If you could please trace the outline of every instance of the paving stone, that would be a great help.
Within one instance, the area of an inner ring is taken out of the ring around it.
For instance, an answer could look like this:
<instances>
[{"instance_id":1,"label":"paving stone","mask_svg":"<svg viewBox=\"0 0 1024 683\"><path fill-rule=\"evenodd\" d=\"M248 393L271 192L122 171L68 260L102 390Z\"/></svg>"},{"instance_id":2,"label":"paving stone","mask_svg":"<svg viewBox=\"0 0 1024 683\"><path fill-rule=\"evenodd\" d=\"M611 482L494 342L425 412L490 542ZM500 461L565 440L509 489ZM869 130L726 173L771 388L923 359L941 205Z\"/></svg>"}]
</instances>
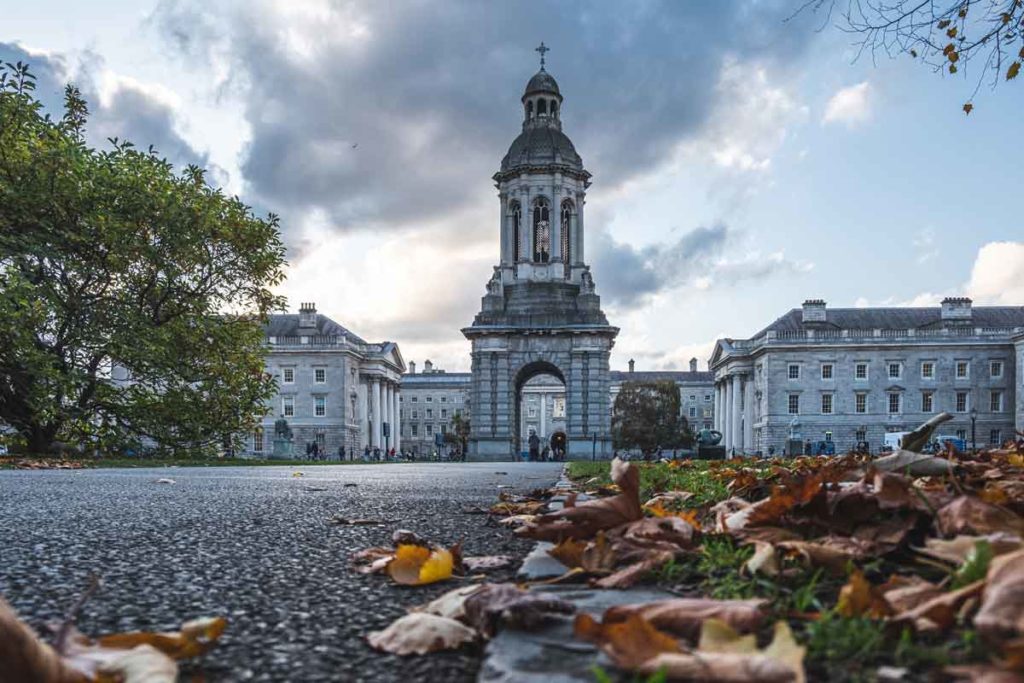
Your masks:
<instances>
[{"instance_id":1,"label":"paving stone","mask_svg":"<svg viewBox=\"0 0 1024 683\"><path fill-rule=\"evenodd\" d=\"M609 659L594 646L574 638L572 631L573 617L558 617L546 623L543 627L528 631L505 629L489 643L485 652L485 660L478 677L478 683L562 683L591 682L595 680L592 668L596 665L608 670L613 668ZM673 597L667 592L650 589L622 590L599 590L582 587L549 586L533 589L556 595L575 604L578 610L598 617L608 608L615 605L647 602Z\"/></svg>"},{"instance_id":2,"label":"paving stone","mask_svg":"<svg viewBox=\"0 0 1024 683\"><path fill-rule=\"evenodd\" d=\"M547 551L555 546L551 543L542 541L537 543L533 550L526 556L518 573L518 579L533 581L556 577L564 574L569 570L562 563L549 555Z\"/></svg>"}]
</instances>

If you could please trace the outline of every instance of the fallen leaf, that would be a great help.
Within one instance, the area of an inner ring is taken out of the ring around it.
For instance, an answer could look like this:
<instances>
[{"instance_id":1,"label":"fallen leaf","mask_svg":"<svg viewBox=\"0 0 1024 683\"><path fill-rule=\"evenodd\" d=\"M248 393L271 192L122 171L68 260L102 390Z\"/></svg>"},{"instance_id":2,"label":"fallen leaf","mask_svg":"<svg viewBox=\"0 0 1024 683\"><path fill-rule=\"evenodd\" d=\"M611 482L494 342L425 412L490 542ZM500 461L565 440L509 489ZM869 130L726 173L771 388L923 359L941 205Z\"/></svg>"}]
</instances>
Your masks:
<instances>
[{"instance_id":1,"label":"fallen leaf","mask_svg":"<svg viewBox=\"0 0 1024 683\"><path fill-rule=\"evenodd\" d=\"M780 570L778 558L776 554L775 547L768 543L761 541L754 541L755 552L743 565L742 570L750 575L761 574L765 576L772 577L777 576Z\"/></svg>"},{"instance_id":2,"label":"fallen leaf","mask_svg":"<svg viewBox=\"0 0 1024 683\"><path fill-rule=\"evenodd\" d=\"M859 569L855 569L852 573L848 582L840 590L836 610L843 617L866 617L878 619L887 616L891 610L881 591L867 580Z\"/></svg>"},{"instance_id":3,"label":"fallen leaf","mask_svg":"<svg viewBox=\"0 0 1024 683\"><path fill-rule=\"evenodd\" d=\"M662 653L681 653L681 648L676 639L660 631L638 614L634 613L621 620L610 622L606 619L602 622L598 622L588 614L583 613L576 616L574 623L574 634L577 638L595 643L619 666L633 671Z\"/></svg>"},{"instance_id":4,"label":"fallen leaf","mask_svg":"<svg viewBox=\"0 0 1024 683\"><path fill-rule=\"evenodd\" d=\"M699 533L694 525L682 518L677 516L644 518L621 526L615 529L613 533L626 539L642 543L648 541L670 543L682 549L689 549L695 546Z\"/></svg>"},{"instance_id":5,"label":"fallen leaf","mask_svg":"<svg viewBox=\"0 0 1024 683\"><path fill-rule=\"evenodd\" d=\"M379 573L384 571L394 556L394 550L389 548L377 547L372 547L353 554L350 560L357 572L365 574Z\"/></svg>"},{"instance_id":6,"label":"fallen leaf","mask_svg":"<svg viewBox=\"0 0 1024 683\"><path fill-rule=\"evenodd\" d=\"M1012 534L1000 533L984 535L959 535L949 540L933 538L926 539L924 547L914 549L923 554L957 565L962 564L980 541L986 541L992 550L994 556L1005 554L1022 548L1021 538Z\"/></svg>"},{"instance_id":7,"label":"fallen leaf","mask_svg":"<svg viewBox=\"0 0 1024 683\"><path fill-rule=\"evenodd\" d=\"M304 476L304 473L300 471L294 471L291 476L294 477L300 477Z\"/></svg>"},{"instance_id":8,"label":"fallen leaf","mask_svg":"<svg viewBox=\"0 0 1024 683\"><path fill-rule=\"evenodd\" d=\"M989 568L981 606L974 620L974 624L980 634L993 644L1001 644L1024 637L1024 549L994 559Z\"/></svg>"},{"instance_id":9,"label":"fallen leaf","mask_svg":"<svg viewBox=\"0 0 1024 683\"><path fill-rule=\"evenodd\" d=\"M192 620L183 624L179 631L171 632L130 632L110 635L97 638L96 642L100 647L127 650L139 645L150 645L172 658L177 660L190 658L202 655L211 649L222 634L228 623L223 617L212 617Z\"/></svg>"},{"instance_id":10,"label":"fallen leaf","mask_svg":"<svg viewBox=\"0 0 1024 683\"><path fill-rule=\"evenodd\" d=\"M644 604L614 606L604 613L604 622L621 621L632 615L638 615L656 627L693 641L697 637L702 623L708 619L719 619L734 629L743 632L753 632L759 627L764 618L767 601L758 599L746 600L718 600L707 598L673 598Z\"/></svg>"},{"instance_id":11,"label":"fallen leaf","mask_svg":"<svg viewBox=\"0 0 1024 683\"><path fill-rule=\"evenodd\" d=\"M62 658L53 647L44 642L24 623L20 620L5 600L0 597L0 660L3 664L3 672L4 680L13 683L20 681L38 681L42 683L85 683L92 679L91 675L73 667Z\"/></svg>"},{"instance_id":12,"label":"fallen leaf","mask_svg":"<svg viewBox=\"0 0 1024 683\"><path fill-rule=\"evenodd\" d=\"M667 551L651 551L646 557L606 577L594 581L594 585L603 589L622 589L630 587L643 578L649 573L663 566L674 558L674 553Z\"/></svg>"},{"instance_id":13,"label":"fallen leaf","mask_svg":"<svg viewBox=\"0 0 1024 683\"><path fill-rule=\"evenodd\" d=\"M124 652L121 656L101 665L98 669L97 681L117 681L121 683L175 683L178 679L178 666L174 661L154 647L149 645L140 645Z\"/></svg>"},{"instance_id":14,"label":"fallen leaf","mask_svg":"<svg viewBox=\"0 0 1024 683\"><path fill-rule=\"evenodd\" d=\"M551 548L547 550L547 553L568 568L581 567L583 552L587 546L587 542L572 538L566 538Z\"/></svg>"},{"instance_id":15,"label":"fallen leaf","mask_svg":"<svg viewBox=\"0 0 1024 683\"><path fill-rule=\"evenodd\" d=\"M162 484L168 484L172 485L177 484L175 480L168 478L159 478L153 483Z\"/></svg>"},{"instance_id":16,"label":"fallen leaf","mask_svg":"<svg viewBox=\"0 0 1024 683\"><path fill-rule=\"evenodd\" d=\"M445 593L431 602L413 609L413 611L419 611L453 619L461 620L466 615L465 604L467 598L474 593L482 589L485 584L459 587Z\"/></svg>"},{"instance_id":17,"label":"fallen leaf","mask_svg":"<svg viewBox=\"0 0 1024 683\"><path fill-rule=\"evenodd\" d=\"M594 537L598 531L611 529L624 523L640 519L643 515L639 501L639 472L634 464L615 459L611 466L612 479L622 492L610 497L587 501L550 513L538 516L532 523L519 528L515 533L521 537L558 542L565 538L585 539Z\"/></svg>"},{"instance_id":18,"label":"fallen leaf","mask_svg":"<svg viewBox=\"0 0 1024 683\"><path fill-rule=\"evenodd\" d=\"M1000 532L1004 532L1020 536L1024 535L1024 518L1003 507L986 503L977 498L964 495L938 510L935 521L937 527L942 535L951 536L959 534L982 535Z\"/></svg>"},{"instance_id":19,"label":"fallen leaf","mask_svg":"<svg viewBox=\"0 0 1024 683\"><path fill-rule=\"evenodd\" d=\"M448 579L452 577L454 566L454 559L452 554L449 550L441 548L427 548L419 545L401 544L396 548L393 559L387 564L387 572L396 583L413 586L424 585Z\"/></svg>"},{"instance_id":20,"label":"fallen leaf","mask_svg":"<svg viewBox=\"0 0 1024 683\"><path fill-rule=\"evenodd\" d=\"M455 649L476 640L477 636L476 632L457 620L424 612L413 612L394 621L385 630L372 632L367 636L367 640L372 647L379 650L400 655L416 654L421 655L442 650Z\"/></svg>"},{"instance_id":21,"label":"fallen leaf","mask_svg":"<svg viewBox=\"0 0 1024 683\"><path fill-rule=\"evenodd\" d=\"M556 596L539 592L531 592L509 583L483 584L480 589L468 596L465 602L465 622L474 628L485 637L489 638L494 634L500 624L515 628L532 628L544 622L553 614L572 614L575 610L573 605Z\"/></svg>"},{"instance_id":22,"label":"fallen leaf","mask_svg":"<svg viewBox=\"0 0 1024 683\"><path fill-rule=\"evenodd\" d=\"M875 469L880 472L895 472L904 473L914 476L938 476L951 474L953 470L953 464L948 460L930 455L904 450L878 458L872 464Z\"/></svg>"},{"instance_id":23,"label":"fallen leaf","mask_svg":"<svg viewBox=\"0 0 1024 683\"><path fill-rule=\"evenodd\" d=\"M339 515L335 515L327 520L328 523L334 525L349 525L353 526L364 525L381 525L389 523L383 520L370 519L348 518Z\"/></svg>"},{"instance_id":24,"label":"fallen leaf","mask_svg":"<svg viewBox=\"0 0 1024 683\"><path fill-rule=\"evenodd\" d=\"M985 581L978 581L955 591L943 593L927 600L912 608L895 615L891 620L898 625L912 626L918 632L944 631L954 624L959 612L965 603L979 596L984 589Z\"/></svg>"}]
</instances>

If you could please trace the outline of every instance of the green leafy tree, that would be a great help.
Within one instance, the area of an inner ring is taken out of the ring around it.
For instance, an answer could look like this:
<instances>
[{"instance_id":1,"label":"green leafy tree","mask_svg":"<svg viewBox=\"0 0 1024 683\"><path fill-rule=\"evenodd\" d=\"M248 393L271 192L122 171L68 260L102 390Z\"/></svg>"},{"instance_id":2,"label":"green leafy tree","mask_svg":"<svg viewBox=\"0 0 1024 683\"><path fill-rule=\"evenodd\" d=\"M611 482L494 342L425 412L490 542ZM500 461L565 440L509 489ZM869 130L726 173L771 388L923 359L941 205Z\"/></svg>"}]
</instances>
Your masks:
<instances>
[{"instance_id":1,"label":"green leafy tree","mask_svg":"<svg viewBox=\"0 0 1024 683\"><path fill-rule=\"evenodd\" d=\"M451 419L451 429L446 433L445 437L448 442L459 445L462 453L466 453L466 448L468 439L470 432L470 422L469 418L463 416L462 411L456 411Z\"/></svg>"},{"instance_id":2,"label":"green leafy tree","mask_svg":"<svg viewBox=\"0 0 1024 683\"><path fill-rule=\"evenodd\" d=\"M616 448L638 448L645 453L650 453L660 446L664 448L675 448L682 444L686 423L680 419L680 394L678 386L669 380L647 382L643 381L625 381L615 399L612 418L613 443Z\"/></svg>"},{"instance_id":3,"label":"green leafy tree","mask_svg":"<svg viewBox=\"0 0 1024 683\"><path fill-rule=\"evenodd\" d=\"M63 441L103 449L149 437L166 448L213 450L252 425L274 390L273 379L264 373L264 347L260 323L284 302L271 289L283 280L284 250L275 216L259 220L246 205L207 184L203 170L192 165L178 173L151 149L144 152L114 138L108 151L92 150L83 140L89 109L74 86L66 87L64 115L57 121L44 114L26 64L0 66L0 420L14 429L30 452L47 452Z\"/></svg>"}]
</instances>

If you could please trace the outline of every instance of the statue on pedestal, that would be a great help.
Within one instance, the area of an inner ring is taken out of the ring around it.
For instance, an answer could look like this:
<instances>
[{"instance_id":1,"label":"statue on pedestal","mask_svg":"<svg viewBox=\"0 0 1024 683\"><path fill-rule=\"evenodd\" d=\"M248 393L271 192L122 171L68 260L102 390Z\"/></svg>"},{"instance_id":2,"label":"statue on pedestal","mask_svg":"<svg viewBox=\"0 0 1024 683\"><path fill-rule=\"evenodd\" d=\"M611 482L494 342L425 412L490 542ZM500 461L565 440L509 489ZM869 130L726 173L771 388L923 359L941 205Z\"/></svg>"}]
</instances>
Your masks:
<instances>
[{"instance_id":1,"label":"statue on pedestal","mask_svg":"<svg viewBox=\"0 0 1024 683\"><path fill-rule=\"evenodd\" d=\"M287 459L292 457L293 453L293 431L283 415L275 422L274 432L275 434L273 444L273 457Z\"/></svg>"}]
</instances>

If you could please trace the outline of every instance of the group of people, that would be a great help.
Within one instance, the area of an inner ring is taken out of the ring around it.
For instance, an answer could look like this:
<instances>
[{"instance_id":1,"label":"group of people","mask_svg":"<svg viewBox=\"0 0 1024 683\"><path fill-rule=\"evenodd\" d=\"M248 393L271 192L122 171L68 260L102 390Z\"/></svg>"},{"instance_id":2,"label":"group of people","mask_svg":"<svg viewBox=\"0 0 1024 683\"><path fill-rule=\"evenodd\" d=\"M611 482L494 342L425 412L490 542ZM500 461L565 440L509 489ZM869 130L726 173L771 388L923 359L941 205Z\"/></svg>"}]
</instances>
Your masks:
<instances>
[{"instance_id":1,"label":"group of people","mask_svg":"<svg viewBox=\"0 0 1024 683\"><path fill-rule=\"evenodd\" d=\"M447 452L434 451L424 456L419 456L413 451L398 450L393 447L389 449L385 448L365 446L361 451L341 445L335 453L339 462L360 460L364 462L413 462L418 460L427 461L465 461L465 456L460 449L450 447ZM333 459L326 449L321 447L317 442L309 442L306 446L306 458L310 460L328 461Z\"/></svg>"}]
</instances>

